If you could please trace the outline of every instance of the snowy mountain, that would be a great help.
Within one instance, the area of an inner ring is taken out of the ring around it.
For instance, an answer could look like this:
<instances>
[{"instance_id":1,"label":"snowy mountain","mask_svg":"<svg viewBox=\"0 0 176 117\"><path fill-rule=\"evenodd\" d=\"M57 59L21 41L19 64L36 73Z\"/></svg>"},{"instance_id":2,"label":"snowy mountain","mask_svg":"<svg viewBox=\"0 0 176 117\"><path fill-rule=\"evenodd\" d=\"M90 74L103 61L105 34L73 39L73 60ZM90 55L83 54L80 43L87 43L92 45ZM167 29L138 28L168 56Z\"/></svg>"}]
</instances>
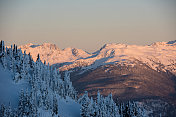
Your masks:
<instances>
[{"instance_id":1,"label":"snowy mountain","mask_svg":"<svg viewBox=\"0 0 176 117\"><path fill-rule=\"evenodd\" d=\"M153 69L159 71L164 71L168 70L172 72L172 73L176 73L176 57L175 59L176 53L176 43L164 42L159 42L155 43L151 44L153 45L145 46L132 45L118 44L113 43L111 44L105 44L101 49L94 53L95 54L84 59L80 59L73 62L72 64L66 65L59 69L61 69L66 70L77 67L85 67L82 69L94 69L98 67L99 66L103 65L120 63L121 64L127 64L132 66L136 65L133 62L137 60L142 62L146 64Z\"/></svg>"},{"instance_id":2,"label":"snowy mountain","mask_svg":"<svg viewBox=\"0 0 176 117\"><path fill-rule=\"evenodd\" d=\"M135 65L134 61L138 60L146 64L153 69L159 71L163 70L164 71L168 70L175 74L176 74L176 57L175 59L176 53L176 41L171 41L169 42L157 42L152 44L148 46L130 45L122 44L118 44L114 43L110 44L105 44L101 49L97 51L92 54L90 54L80 49L72 48L66 48L62 50L57 47L56 45L47 43L40 45L29 44L21 46L19 47L23 50L22 51L26 50L26 53L30 53L35 61L36 60L37 54L40 53L40 57L43 62L44 60L52 65L54 64L58 65L62 71L80 67L83 69L94 69L101 65L114 64L118 63L122 64ZM67 63L68 64L63 64L63 63ZM63 66L61 68L60 65L61 65Z\"/></svg>"},{"instance_id":3,"label":"snowy mountain","mask_svg":"<svg viewBox=\"0 0 176 117\"><path fill-rule=\"evenodd\" d=\"M25 49L26 53L27 53L31 52L30 53L35 61L37 59L37 55L40 54L40 57L43 62L45 60L48 64L49 62L52 66L52 64L68 62L72 62L78 59L85 58L91 55L86 52L80 49L73 48L69 47L71 48L66 48L62 50L58 48L55 44L45 43L41 45L35 45L31 43L30 44L22 45L24 46L19 46L19 49L20 47L23 52Z\"/></svg>"}]
</instances>

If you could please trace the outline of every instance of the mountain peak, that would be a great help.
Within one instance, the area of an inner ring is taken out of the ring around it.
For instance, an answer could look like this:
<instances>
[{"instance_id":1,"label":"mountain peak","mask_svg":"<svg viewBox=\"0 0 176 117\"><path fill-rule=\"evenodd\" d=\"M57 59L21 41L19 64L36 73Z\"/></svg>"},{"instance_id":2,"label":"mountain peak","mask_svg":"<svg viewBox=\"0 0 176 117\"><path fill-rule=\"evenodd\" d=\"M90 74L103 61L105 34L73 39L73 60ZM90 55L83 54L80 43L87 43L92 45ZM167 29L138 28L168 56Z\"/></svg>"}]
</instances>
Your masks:
<instances>
[{"instance_id":1,"label":"mountain peak","mask_svg":"<svg viewBox=\"0 0 176 117\"><path fill-rule=\"evenodd\" d=\"M106 44L100 48L101 49L91 54L96 54L94 55L99 54L99 52L105 49L106 51L106 49L110 49L123 48L127 47L127 45L126 44L116 43L108 43Z\"/></svg>"},{"instance_id":2,"label":"mountain peak","mask_svg":"<svg viewBox=\"0 0 176 117\"><path fill-rule=\"evenodd\" d=\"M38 59L37 58L37 55L40 54L40 58L43 62L45 60L51 64L61 63L68 62L72 62L76 60L81 58L85 58L91 55L89 55L89 54L84 51L80 49L69 47L70 48L66 48L62 50L58 48L55 44L49 43L43 43L42 45L26 44L28 45L21 46L19 47L23 50L22 51L26 50L26 52L31 54L32 55L34 60Z\"/></svg>"},{"instance_id":3,"label":"mountain peak","mask_svg":"<svg viewBox=\"0 0 176 117\"><path fill-rule=\"evenodd\" d=\"M105 48L113 48L122 47L126 47L127 45L126 44L116 43L107 43L109 44L105 44L100 50L100 51Z\"/></svg>"},{"instance_id":4,"label":"mountain peak","mask_svg":"<svg viewBox=\"0 0 176 117\"><path fill-rule=\"evenodd\" d=\"M48 43L44 43L40 46L52 46L56 44Z\"/></svg>"},{"instance_id":5,"label":"mountain peak","mask_svg":"<svg viewBox=\"0 0 176 117\"><path fill-rule=\"evenodd\" d=\"M50 48L57 49L57 46L55 44L49 43L43 43L42 45L30 43L28 43L28 44L20 46L21 47L29 48L32 47L30 48L43 47L48 48L49 47Z\"/></svg>"},{"instance_id":6,"label":"mountain peak","mask_svg":"<svg viewBox=\"0 0 176 117\"><path fill-rule=\"evenodd\" d=\"M59 49L55 44L49 43L43 43L41 46L41 47L53 49Z\"/></svg>"}]
</instances>

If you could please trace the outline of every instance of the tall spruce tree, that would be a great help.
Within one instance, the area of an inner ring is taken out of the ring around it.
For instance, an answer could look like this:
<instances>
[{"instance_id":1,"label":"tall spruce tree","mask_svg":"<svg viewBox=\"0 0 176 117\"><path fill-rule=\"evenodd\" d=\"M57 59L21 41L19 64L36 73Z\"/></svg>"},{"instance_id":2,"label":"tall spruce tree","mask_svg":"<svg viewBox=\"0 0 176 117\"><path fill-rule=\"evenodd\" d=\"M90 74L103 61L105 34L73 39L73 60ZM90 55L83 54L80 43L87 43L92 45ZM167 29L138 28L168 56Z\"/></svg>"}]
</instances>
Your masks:
<instances>
[{"instance_id":1,"label":"tall spruce tree","mask_svg":"<svg viewBox=\"0 0 176 117\"><path fill-rule=\"evenodd\" d=\"M90 100L88 96L88 92L86 90L84 94L79 100L79 101L81 105L81 116L84 117L90 117L90 114L89 116L90 112L89 106Z\"/></svg>"}]
</instances>

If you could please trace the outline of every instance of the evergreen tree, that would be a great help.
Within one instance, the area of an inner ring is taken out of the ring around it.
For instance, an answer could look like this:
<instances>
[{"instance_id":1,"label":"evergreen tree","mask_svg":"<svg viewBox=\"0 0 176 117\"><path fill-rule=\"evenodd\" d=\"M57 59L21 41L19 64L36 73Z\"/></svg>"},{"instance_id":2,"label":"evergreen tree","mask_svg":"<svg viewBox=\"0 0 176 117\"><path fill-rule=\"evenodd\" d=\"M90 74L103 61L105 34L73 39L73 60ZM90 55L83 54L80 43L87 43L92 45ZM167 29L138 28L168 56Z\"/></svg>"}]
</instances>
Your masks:
<instances>
[{"instance_id":1,"label":"evergreen tree","mask_svg":"<svg viewBox=\"0 0 176 117\"><path fill-rule=\"evenodd\" d=\"M7 115L3 117L13 117L13 115L10 103L9 102L9 106L6 110L5 115Z\"/></svg>"},{"instance_id":2,"label":"evergreen tree","mask_svg":"<svg viewBox=\"0 0 176 117\"><path fill-rule=\"evenodd\" d=\"M10 59L9 63L10 61L9 70L12 72L16 72L14 70L14 66L15 58L13 56L12 47L11 45L10 54Z\"/></svg>"},{"instance_id":3,"label":"evergreen tree","mask_svg":"<svg viewBox=\"0 0 176 117\"><path fill-rule=\"evenodd\" d=\"M3 41L1 39L0 46L0 53L2 53L2 51Z\"/></svg>"},{"instance_id":4,"label":"evergreen tree","mask_svg":"<svg viewBox=\"0 0 176 117\"><path fill-rule=\"evenodd\" d=\"M5 104L1 104L0 113L0 117L4 117L5 115L6 109L4 105Z\"/></svg>"},{"instance_id":5,"label":"evergreen tree","mask_svg":"<svg viewBox=\"0 0 176 117\"><path fill-rule=\"evenodd\" d=\"M20 75L17 71L14 75L13 81L14 80L16 82L18 82L20 78Z\"/></svg>"},{"instance_id":6,"label":"evergreen tree","mask_svg":"<svg viewBox=\"0 0 176 117\"><path fill-rule=\"evenodd\" d=\"M18 112L17 112L19 117L21 117L25 116L25 96L23 91L22 89L20 96L18 107Z\"/></svg>"},{"instance_id":7,"label":"evergreen tree","mask_svg":"<svg viewBox=\"0 0 176 117\"><path fill-rule=\"evenodd\" d=\"M29 105L30 103L29 108L29 112L31 117L37 117L37 104L36 100L35 93L31 91L29 99Z\"/></svg>"},{"instance_id":8,"label":"evergreen tree","mask_svg":"<svg viewBox=\"0 0 176 117\"><path fill-rule=\"evenodd\" d=\"M94 101L92 97L91 96L90 102L88 108L88 115L91 117L95 117L96 115L96 103Z\"/></svg>"},{"instance_id":9,"label":"evergreen tree","mask_svg":"<svg viewBox=\"0 0 176 117\"><path fill-rule=\"evenodd\" d=\"M84 94L79 100L79 101L81 105L81 116L84 117L90 117L90 116L89 113L90 115L89 109L90 111L89 106L90 100L88 96L88 92L86 90Z\"/></svg>"},{"instance_id":10,"label":"evergreen tree","mask_svg":"<svg viewBox=\"0 0 176 117\"><path fill-rule=\"evenodd\" d=\"M53 97L53 112L56 116L58 113L58 102L55 94Z\"/></svg>"},{"instance_id":11,"label":"evergreen tree","mask_svg":"<svg viewBox=\"0 0 176 117\"><path fill-rule=\"evenodd\" d=\"M3 57L5 52L4 41L1 40L0 47L0 58L2 58Z\"/></svg>"},{"instance_id":12,"label":"evergreen tree","mask_svg":"<svg viewBox=\"0 0 176 117\"><path fill-rule=\"evenodd\" d=\"M21 66L20 75L21 79L26 79L26 71L24 63L24 60L22 60Z\"/></svg>"},{"instance_id":13,"label":"evergreen tree","mask_svg":"<svg viewBox=\"0 0 176 117\"><path fill-rule=\"evenodd\" d=\"M5 48L4 41L1 41L0 48L0 60L5 70L7 67L7 59L6 61L7 57L6 59L7 55L5 54L7 54L5 50Z\"/></svg>"},{"instance_id":14,"label":"evergreen tree","mask_svg":"<svg viewBox=\"0 0 176 117\"><path fill-rule=\"evenodd\" d=\"M64 79L64 83L65 91L64 89L65 93L65 97L68 96L72 98L72 99L76 99L76 92L72 85L72 82L70 80L70 74L67 70L65 73Z\"/></svg>"},{"instance_id":15,"label":"evergreen tree","mask_svg":"<svg viewBox=\"0 0 176 117\"><path fill-rule=\"evenodd\" d=\"M24 65L24 69L26 77L25 78L29 80L30 74L29 76L30 69L31 71L29 60L29 55L26 54L26 51L24 51L24 53L23 57L24 55L23 59Z\"/></svg>"},{"instance_id":16,"label":"evergreen tree","mask_svg":"<svg viewBox=\"0 0 176 117\"><path fill-rule=\"evenodd\" d=\"M40 55L38 53L37 57L37 61L40 61Z\"/></svg>"},{"instance_id":17,"label":"evergreen tree","mask_svg":"<svg viewBox=\"0 0 176 117\"><path fill-rule=\"evenodd\" d=\"M7 69L7 62L6 57L6 53L4 52L2 59L1 57L4 69Z\"/></svg>"},{"instance_id":18,"label":"evergreen tree","mask_svg":"<svg viewBox=\"0 0 176 117\"><path fill-rule=\"evenodd\" d=\"M29 54L31 53L28 54L29 58L29 64L31 69L35 68L34 67L33 65L34 63L34 62L31 55Z\"/></svg>"},{"instance_id":19,"label":"evergreen tree","mask_svg":"<svg viewBox=\"0 0 176 117\"><path fill-rule=\"evenodd\" d=\"M107 115L113 117L119 117L120 116L119 113L118 108L113 100L112 95L113 94L110 94L105 98L106 102L105 100L107 111Z\"/></svg>"},{"instance_id":20,"label":"evergreen tree","mask_svg":"<svg viewBox=\"0 0 176 117\"><path fill-rule=\"evenodd\" d=\"M130 117L146 117L146 113L144 108L138 106L138 104L134 102L129 102L131 101L127 102L126 104L123 103L118 106L120 106L119 111L119 112L121 116Z\"/></svg>"}]
</instances>

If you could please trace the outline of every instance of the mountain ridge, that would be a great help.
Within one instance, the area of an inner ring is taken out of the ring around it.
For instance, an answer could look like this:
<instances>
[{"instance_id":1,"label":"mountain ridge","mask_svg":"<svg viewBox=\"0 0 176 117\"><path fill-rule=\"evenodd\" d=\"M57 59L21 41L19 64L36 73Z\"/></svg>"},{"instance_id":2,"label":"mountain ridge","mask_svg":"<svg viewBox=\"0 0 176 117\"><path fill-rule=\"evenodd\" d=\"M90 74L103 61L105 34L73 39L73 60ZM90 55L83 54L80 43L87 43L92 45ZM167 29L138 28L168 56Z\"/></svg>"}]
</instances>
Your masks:
<instances>
[{"instance_id":1,"label":"mountain ridge","mask_svg":"<svg viewBox=\"0 0 176 117\"><path fill-rule=\"evenodd\" d=\"M95 68L102 65L109 64L122 63L122 64L126 63L130 63L130 61L138 60L148 65L155 70L161 69L165 71L165 70L169 70L173 72L174 74L176 71L176 61L175 57L176 53L176 44L166 44L166 42L158 42L148 46L129 45L121 44L107 44L105 45L91 57L84 59L82 59L75 61L71 64L66 66L61 67L61 69L66 70L73 68L76 66L79 67L81 67L81 65L75 65L81 63L83 63L87 65L82 67L91 66L96 66L93 68Z\"/></svg>"},{"instance_id":2,"label":"mountain ridge","mask_svg":"<svg viewBox=\"0 0 176 117\"><path fill-rule=\"evenodd\" d=\"M27 44L28 45L18 46L23 50L21 51L25 51L28 53L30 52L33 57L34 60L36 60L37 54L40 53L41 59L43 61L45 60L52 65L59 66L61 71L72 69L76 67L82 67L86 69L90 69L94 68L94 69L102 65L120 63L124 64L125 63L130 63L130 61L134 61L136 59L142 61L146 64L148 65L155 70L162 69L163 71L168 70L174 73L175 75L176 71L176 61L175 57L176 53L176 45L175 41L171 41L167 42L157 42L153 43L150 45L140 46L142 45L130 45L115 43L106 44L103 46L97 51L91 54L88 53L80 49L70 47L64 49L60 49L54 44L49 43L45 43L41 45ZM63 64L65 63L70 63L68 64ZM62 64L61 66L59 65Z\"/></svg>"}]
</instances>

